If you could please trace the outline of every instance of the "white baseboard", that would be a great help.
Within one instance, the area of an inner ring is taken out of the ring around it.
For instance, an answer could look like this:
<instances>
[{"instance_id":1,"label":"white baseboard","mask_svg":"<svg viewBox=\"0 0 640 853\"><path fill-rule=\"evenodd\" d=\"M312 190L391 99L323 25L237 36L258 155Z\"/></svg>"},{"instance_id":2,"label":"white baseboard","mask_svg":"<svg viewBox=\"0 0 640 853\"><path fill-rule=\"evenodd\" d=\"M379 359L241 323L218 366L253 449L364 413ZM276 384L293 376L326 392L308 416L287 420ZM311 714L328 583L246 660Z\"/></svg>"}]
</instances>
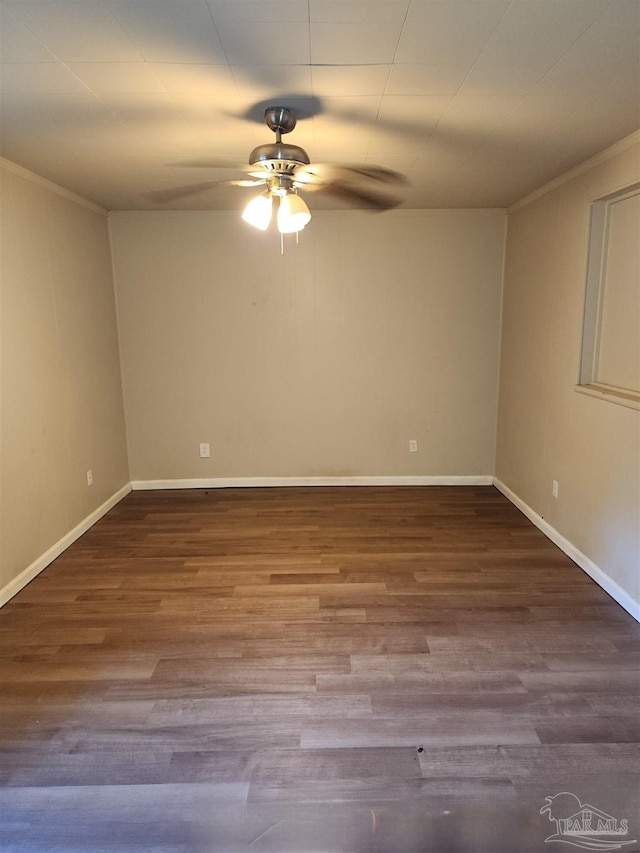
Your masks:
<instances>
[{"instance_id":1,"label":"white baseboard","mask_svg":"<svg viewBox=\"0 0 640 853\"><path fill-rule=\"evenodd\" d=\"M133 490L245 488L269 487L324 486L456 486L493 485L493 477L489 475L474 475L470 476L371 476L317 477L253 477L174 479L162 480L135 480L130 484Z\"/></svg>"},{"instance_id":2,"label":"white baseboard","mask_svg":"<svg viewBox=\"0 0 640 853\"><path fill-rule=\"evenodd\" d=\"M539 529L635 619L640 623L640 604L633 599L626 591L583 553L539 515L500 480L494 477L494 486L510 501Z\"/></svg>"},{"instance_id":3,"label":"white baseboard","mask_svg":"<svg viewBox=\"0 0 640 853\"><path fill-rule=\"evenodd\" d=\"M31 564L27 568L0 590L0 608L5 604L65 550L91 527L126 495L131 491L131 484L128 483L119 490L77 525Z\"/></svg>"}]
</instances>

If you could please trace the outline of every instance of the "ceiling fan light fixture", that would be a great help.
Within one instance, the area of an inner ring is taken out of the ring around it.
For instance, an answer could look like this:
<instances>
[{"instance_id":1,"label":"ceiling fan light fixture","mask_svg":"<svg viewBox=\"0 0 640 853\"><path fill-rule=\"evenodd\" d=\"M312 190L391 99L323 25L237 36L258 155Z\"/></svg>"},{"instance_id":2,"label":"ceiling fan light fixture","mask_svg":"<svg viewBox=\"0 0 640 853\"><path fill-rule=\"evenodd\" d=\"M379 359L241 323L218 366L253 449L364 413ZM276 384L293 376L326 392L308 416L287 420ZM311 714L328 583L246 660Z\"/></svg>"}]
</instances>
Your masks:
<instances>
[{"instance_id":1,"label":"ceiling fan light fixture","mask_svg":"<svg viewBox=\"0 0 640 853\"><path fill-rule=\"evenodd\" d=\"M277 217L278 230L282 233L294 233L302 230L311 219L311 214L308 207L302 198L296 194L289 192L281 197Z\"/></svg>"},{"instance_id":2,"label":"ceiling fan light fixture","mask_svg":"<svg viewBox=\"0 0 640 853\"><path fill-rule=\"evenodd\" d=\"M242 214L242 219L249 224L263 231L267 229L270 223L272 216L272 207L273 201L270 192L265 192L250 200L246 206Z\"/></svg>"}]
</instances>

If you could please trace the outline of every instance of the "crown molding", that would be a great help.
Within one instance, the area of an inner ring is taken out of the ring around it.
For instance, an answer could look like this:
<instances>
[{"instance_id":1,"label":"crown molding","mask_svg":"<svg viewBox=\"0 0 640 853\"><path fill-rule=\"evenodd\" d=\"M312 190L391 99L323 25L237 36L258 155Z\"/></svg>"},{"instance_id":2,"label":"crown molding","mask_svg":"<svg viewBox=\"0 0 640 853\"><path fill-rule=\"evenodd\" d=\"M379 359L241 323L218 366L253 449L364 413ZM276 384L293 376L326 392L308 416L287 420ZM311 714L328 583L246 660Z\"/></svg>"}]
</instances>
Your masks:
<instances>
[{"instance_id":1,"label":"crown molding","mask_svg":"<svg viewBox=\"0 0 640 853\"><path fill-rule=\"evenodd\" d=\"M622 152L633 145L640 143L640 130L638 130L590 158L547 183L507 208L507 213L512 213L562 185Z\"/></svg>"},{"instance_id":2,"label":"crown molding","mask_svg":"<svg viewBox=\"0 0 640 853\"><path fill-rule=\"evenodd\" d=\"M67 189L11 161L4 158L0 157L0 167L61 196L94 212L107 216L107 210Z\"/></svg>"}]
</instances>

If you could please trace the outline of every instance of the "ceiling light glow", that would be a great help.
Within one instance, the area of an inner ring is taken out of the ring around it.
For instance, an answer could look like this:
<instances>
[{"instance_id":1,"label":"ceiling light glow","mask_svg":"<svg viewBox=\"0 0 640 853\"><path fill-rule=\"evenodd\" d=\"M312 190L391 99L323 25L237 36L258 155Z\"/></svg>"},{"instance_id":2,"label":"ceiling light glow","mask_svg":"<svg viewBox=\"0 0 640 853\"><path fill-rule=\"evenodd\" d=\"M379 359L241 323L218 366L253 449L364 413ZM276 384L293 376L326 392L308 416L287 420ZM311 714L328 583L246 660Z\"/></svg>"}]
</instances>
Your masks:
<instances>
[{"instance_id":1,"label":"ceiling light glow","mask_svg":"<svg viewBox=\"0 0 640 853\"><path fill-rule=\"evenodd\" d=\"M294 233L302 230L311 219L311 214L308 207L302 198L296 194L290 192L280 198L280 202L277 217L278 230L282 233Z\"/></svg>"},{"instance_id":2,"label":"ceiling light glow","mask_svg":"<svg viewBox=\"0 0 640 853\"><path fill-rule=\"evenodd\" d=\"M265 192L252 199L246 206L242 214L242 219L252 226L264 231L268 228L272 217L272 197L270 193Z\"/></svg>"}]
</instances>

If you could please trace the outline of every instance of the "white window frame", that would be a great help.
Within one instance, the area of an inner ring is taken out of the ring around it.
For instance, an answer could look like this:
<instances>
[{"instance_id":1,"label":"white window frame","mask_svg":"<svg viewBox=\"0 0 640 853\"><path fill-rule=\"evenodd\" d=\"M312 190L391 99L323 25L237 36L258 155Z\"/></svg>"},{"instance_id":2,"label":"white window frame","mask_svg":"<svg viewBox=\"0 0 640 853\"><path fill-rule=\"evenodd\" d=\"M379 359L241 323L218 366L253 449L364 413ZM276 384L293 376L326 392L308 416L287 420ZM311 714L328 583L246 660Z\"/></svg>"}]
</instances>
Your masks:
<instances>
[{"instance_id":1,"label":"white window frame","mask_svg":"<svg viewBox=\"0 0 640 853\"><path fill-rule=\"evenodd\" d=\"M640 409L640 389L632 390L602 383L597 380L602 318L606 280L606 265L609 235L610 212L612 204L636 195L640 195L640 182L634 184L595 200L591 203L585 296L582 330L582 338L577 391L635 409Z\"/></svg>"}]
</instances>

